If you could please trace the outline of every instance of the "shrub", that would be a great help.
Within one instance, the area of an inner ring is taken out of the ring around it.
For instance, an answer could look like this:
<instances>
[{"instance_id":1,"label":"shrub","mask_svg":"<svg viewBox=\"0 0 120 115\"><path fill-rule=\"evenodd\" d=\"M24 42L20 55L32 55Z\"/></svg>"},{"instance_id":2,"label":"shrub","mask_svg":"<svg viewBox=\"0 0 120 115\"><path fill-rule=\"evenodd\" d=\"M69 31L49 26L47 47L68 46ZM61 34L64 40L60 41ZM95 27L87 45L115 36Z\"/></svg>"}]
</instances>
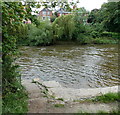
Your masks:
<instances>
[{"instance_id":1,"label":"shrub","mask_svg":"<svg viewBox=\"0 0 120 115\"><path fill-rule=\"evenodd\" d=\"M94 38L99 37L101 36L99 32L95 31L92 31L90 35Z\"/></svg>"},{"instance_id":2,"label":"shrub","mask_svg":"<svg viewBox=\"0 0 120 115\"><path fill-rule=\"evenodd\" d=\"M39 24L37 28L36 25L31 24L30 29L28 32L28 45L36 45L34 46L43 45L48 45L52 43L53 34L52 33L52 27L50 23L46 21L45 22L41 22L40 25Z\"/></svg>"},{"instance_id":3,"label":"shrub","mask_svg":"<svg viewBox=\"0 0 120 115\"><path fill-rule=\"evenodd\" d=\"M112 37L112 34L109 32L103 32L102 31L101 36L108 37Z\"/></svg>"},{"instance_id":4,"label":"shrub","mask_svg":"<svg viewBox=\"0 0 120 115\"><path fill-rule=\"evenodd\" d=\"M88 36L83 34L79 34L77 38L77 42L81 44L88 44L92 42L92 38Z\"/></svg>"},{"instance_id":5,"label":"shrub","mask_svg":"<svg viewBox=\"0 0 120 115\"><path fill-rule=\"evenodd\" d=\"M26 45L28 38L28 32L30 24L20 24L22 25L18 26L18 29L16 34L18 38L17 39L17 44L19 44Z\"/></svg>"},{"instance_id":6,"label":"shrub","mask_svg":"<svg viewBox=\"0 0 120 115\"><path fill-rule=\"evenodd\" d=\"M93 41L94 44L114 44L118 43L118 41L107 37L101 37L97 38L94 38Z\"/></svg>"}]
</instances>

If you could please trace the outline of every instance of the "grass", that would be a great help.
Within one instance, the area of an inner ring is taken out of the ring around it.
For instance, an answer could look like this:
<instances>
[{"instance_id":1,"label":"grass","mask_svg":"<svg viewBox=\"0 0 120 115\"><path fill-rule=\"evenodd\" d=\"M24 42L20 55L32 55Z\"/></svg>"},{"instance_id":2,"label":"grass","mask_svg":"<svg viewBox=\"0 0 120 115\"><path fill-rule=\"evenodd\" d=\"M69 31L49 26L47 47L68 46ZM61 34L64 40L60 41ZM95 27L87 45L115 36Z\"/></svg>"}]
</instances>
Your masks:
<instances>
[{"instance_id":1,"label":"grass","mask_svg":"<svg viewBox=\"0 0 120 115\"><path fill-rule=\"evenodd\" d=\"M64 104L54 104L54 107L64 107Z\"/></svg>"},{"instance_id":2,"label":"grass","mask_svg":"<svg viewBox=\"0 0 120 115\"><path fill-rule=\"evenodd\" d=\"M100 102L107 103L116 101L120 101L120 93L109 93L105 94L101 96L96 96L96 97L92 99L78 100L74 100L74 102ZM116 111L118 110L113 110L109 112L108 112L101 110L96 113L94 114L96 115L107 114L111 113L110 114L116 115L120 115L120 110ZM75 113L75 115L79 115L82 114L87 115L91 115L94 113L83 112L85 111L80 111L77 113Z\"/></svg>"},{"instance_id":3,"label":"grass","mask_svg":"<svg viewBox=\"0 0 120 115\"><path fill-rule=\"evenodd\" d=\"M65 101L63 100L65 99L61 98L56 99L58 100Z\"/></svg>"},{"instance_id":4,"label":"grass","mask_svg":"<svg viewBox=\"0 0 120 115\"><path fill-rule=\"evenodd\" d=\"M26 93L24 88L22 86L22 88L14 93L10 92L7 93L3 98L3 103L2 101L3 105L3 111L2 109L3 114L15 113L19 113L22 114L27 113L28 109L28 105L27 100L28 98L27 93Z\"/></svg>"},{"instance_id":5,"label":"grass","mask_svg":"<svg viewBox=\"0 0 120 115\"><path fill-rule=\"evenodd\" d=\"M94 97L90 99L78 100L74 100L74 102L81 102L79 103L88 102L100 102L107 103L116 101L120 101L120 93L109 93L99 96Z\"/></svg>"},{"instance_id":6,"label":"grass","mask_svg":"<svg viewBox=\"0 0 120 115\"><path fill-rule=\"evenodd\" d=\"M103 102L104 103L109 102L120 101L120 93L108 93L101 96L98 96L93 99L92 100L92 101Z\"/></svg>"}]
</instances>

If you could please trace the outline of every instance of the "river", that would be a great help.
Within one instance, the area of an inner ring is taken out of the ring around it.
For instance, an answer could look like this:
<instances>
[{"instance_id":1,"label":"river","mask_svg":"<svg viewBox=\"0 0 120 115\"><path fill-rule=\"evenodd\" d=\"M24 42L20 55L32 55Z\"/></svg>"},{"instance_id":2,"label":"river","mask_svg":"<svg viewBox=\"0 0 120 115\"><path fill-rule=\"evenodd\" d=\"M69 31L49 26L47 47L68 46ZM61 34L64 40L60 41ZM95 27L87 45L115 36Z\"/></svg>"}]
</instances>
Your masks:
<instances>
[{"instance_id":1,"label":"river","mask_svg":"<svg viewBox=\"0 0 120 115\"><path fill-rule=\"evenodd\" d=\"M118 85L120 82L119 83L118 72L118 45L85 45L65 44L58 44L60 45L34 47L24 46L20 47L21 56L20 57L17 61L17 62L20 66L22 79L28 79L39 78L45 81L53 80L57 81L63 85L64 87L77 88L91 88L102 87Z\"/></svg>"}]
</instances>

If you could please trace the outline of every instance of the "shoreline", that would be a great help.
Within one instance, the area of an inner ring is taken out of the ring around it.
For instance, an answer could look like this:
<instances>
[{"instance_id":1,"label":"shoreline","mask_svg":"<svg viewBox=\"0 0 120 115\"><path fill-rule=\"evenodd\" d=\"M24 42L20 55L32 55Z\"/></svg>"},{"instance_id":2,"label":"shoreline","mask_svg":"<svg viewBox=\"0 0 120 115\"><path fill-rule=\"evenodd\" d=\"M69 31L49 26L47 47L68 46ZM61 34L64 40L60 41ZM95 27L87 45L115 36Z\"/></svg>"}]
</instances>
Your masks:
<instances>
[{"instance_id":1,"label":"shoreline","mask_svg":"<svg viewBox=\"0 0 120 115\"><path fill-rule=\"evenodd\" d=\"M29 87L33 88L31 89L34 90L32 89L38 90L42 89L43 90L47 90L47 93L52 96L53 96L57 99L58 98L62 98L67 101L78 99L78 100L82 98L82 99L85 98L89 98L97 96L103 95L110 92L115 93L120 92L119 88L118 88L119 86L106 87L100 88L79 88L81 89L67 88L63 87L59 82L53 81L43 81L39 80L39 79L38 77L35 81L33 80L23 80L22 82L23 86L28 87L26 88L30 90ZM29 84L29 86L26 85ZM31 87L30 85L31 83ZM33 82L35 83L32 83ZM37 88L38 87L40 88Z\"/></svg>"},{"instance_id":2,"label":"shoreline","mask_svg":"<svg viewBox=\"0 0 120 115\"><path fill-rule=\"evenodd\" d=\"M70 88L64 89L58 82L52 81L45 82L38 79L33 79L35 80L22 80L22 84L25 88L28 93L28 113L77 113L81 111L81 112L96 113L100 111L112 112L114 109L114 111L118 111L119 110L118 106L118 102L102 103L93 102L89 102L83 101L85 102L75 101L75 100L79 99L83 100L86 98L92 98L93 95L91 96L90 94L96 94L93 90L96 89L96 88L92 88L92 90L89 89L81 89L81 92L79 91L80 89L75 90ZM105 93L106 93L109 91L117 92L118 90L118 86L115 86L111 87L102 89L101 92ZM96 93L100 95L102 95L102 93L99 94L98 91L100 91L99 87ZM79 93L74 93L77 91ZM83 92L84 94L84 95L82 94ZM81 95L76 95L79 94ZM89 95L88 94L89 91Z\"/></svg>"}]
</instances>

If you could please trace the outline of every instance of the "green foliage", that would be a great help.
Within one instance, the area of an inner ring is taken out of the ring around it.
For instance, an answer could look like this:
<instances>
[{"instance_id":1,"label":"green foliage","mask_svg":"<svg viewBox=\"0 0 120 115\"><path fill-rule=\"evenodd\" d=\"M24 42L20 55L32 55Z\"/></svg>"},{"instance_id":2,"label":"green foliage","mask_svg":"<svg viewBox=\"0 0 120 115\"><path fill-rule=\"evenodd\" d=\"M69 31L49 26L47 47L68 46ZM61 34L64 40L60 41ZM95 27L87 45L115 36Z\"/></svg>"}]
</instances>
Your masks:
<instances>
[{"instance_id":1,"label":"green foliage","mask_svg":"<svg viewBox=\"0 0 120 115\"><path fill-rule=\"evenodd\" d=\"M106 94L101 96L97 96L94 100L93 98L93 101L102 102L107 102L120 101L120 93L108 93Z\"/></svg>"},{"instance_id":2,"label":"green foliage","mask_svg":"<svg viewBox=\"0 0 120 115\"><path fill-rule=\"evenodd\" d=\"M55 107L64 107L64 104L54 104Z\"/></svg>"},{"instance_id":3,"label":"green foliage","mask_svg":"<svg viewBox=\"0 0 120 115\"><path fill-rule=\"evenodd\" d=\"M56 15L53 15L50 19L51 22L54 22L57 17Z\"/></svg>"},{"instance_id":4,"label":"green foliage","mask_svg":"<svg viewBox=\"0 0 120 115\"><path fill-rule=\"evenodd\" d=\"M17 30L19 31L16 33L17 37L17 44L20 44L25 45L28 39L28 32L30 24L21 24L20 27L19 25Z\"/></svg>"},{"instance_id":5,"label":"green foliage","mask_svg":"<svg viewBox=\"0 0 120 115\"><path fill-rule=\"evenodd\" d=\"M78 22L80 24L86 25L86 23L88 16L89 12L87 11L86 10L83 6L82 8L77 8L74 12L73 11L74 15L75 22Z\"/></svg>"},{"instance_id":6,"label":"green foliage","mask_svg":"<svg viewBox=\"0 0 120 115\"><path fill-rule=\"evenodd\" d=\"M97 9L93 9L90 13L88 17L87 22L92 24L92 25L96 23L97 21L98 23L98 19L99 13L98 15L99 10Z\"/></svg>"},{"instance_id":7,"label":"green foliage","mask_svg":"<svg viewBox=\"0 0 120 115\"><path fill-rule=\"evenodd\" d=\"M24 16L24 12L22 4L18 2L17 4L17 2L13 3L15 2L5 3L3 1L2 6L3 15L2 20L3 21L2 24L3 37L2 48L3 53L2 62L2 74L3 72L2 77L3 75L2 80L3 86L2 84L3 90L3 94L6 94L7 93L10 86L11 85L15 82L16 77L20 76L19 75L17 72L17 66L14 64L13 63L15 59L14 57L17 53L16 48L17 47L16 44L17 36L14 34L17 32L17 28L20 24L21 23ZM18 18L17 14L21 14Z\"/></svg>"},{"instance_id":8,"label":"green foliage","mask_svg":"<svg viewBox=\"0 0 120 115\"><path fill-rule=\"evenodd\" d=\"M17 49L17 39L18 37L16 33L18 32L18 29L22 22L24 18L24 17L28 18L32 15L28 12L32 11L30 7L26 7L26 11L25 12L24 7L21 2L2 2L2 34L3 32L2 41L3 41L2 44L2 90L3 98L2 96L3 102L3 113L19 112L21 113L22 111L25 112L24 109L26 106L26 104L22 102L24 102L24 101L20 101L21 98L19 98L20 94L22 94L24 93L21 85L20 84L20 76L18 70L18 66L14 63L16 55L18 54ZM26 97L25 99L23 94L23 96L24 100L26 100ZM20 92L17 90L20 89ZM35 3L31 3L29 4L33 4ZM13 109L14 107L15 111ZM18 109L15 109L16 108Z\"/></svg>"},{"instance_id":9,"label":"green foliage","mask_svg":"<svg viewBox=\"0 0 120 115\"><path fill-rule=\"evenodd\" d=\"M95 27L100 31L105 30L111 32L120 32L120 27L118 26L120 23L120 2L107 2L109 3L104 3L101 8L102 9L97 10L99 9L96 9L92 10L88 17L88 18L87 22L92 24L94 27L96 24L101 26Z\"/></svg>"},{"instance_id":10,"label":"green foliage","mask_svg":"<svg viewBox=\"0 0 120 115\"><path fill-rule=\"evenodd\" d=\"M100 33L97 31L92 31L90 35L94 38L99 37L100 37Z\"/></svg>"},{"instance_id":11,"label":"green foliage","mask_svg":"<svg viewBox=\"0 0 120 115\"><path fill-rule=\"evenodd\" d=\"M61 98L56 99L58 100L65 101L63 100L65 99Z\"/></svg>"},{"instance_id":12,"label":"green foliage","mask_svg":"<svg viewBox=\"0 0 120 115\"><path fill-rule=\"evenodd\" d=\"M104 4L103 4L101 8L101 12L99 13L101 13L101 17L103 20L104 27L107 31L114 32L120 32L120 26L117 25L120 25L120 2L109 2Z\"/></svg>"},{"instance_id":13,"label":"green foliage","mask_svg":"<svg viewBox=\"0 0 120 115\"><path fill-rule=\"evenodd\" d=\"M34 46L43 45L48 45L52 43L52 38L53 40L52 36L53 38L52 31L52 27L50 23L51 22L45 21L41 21L39 26L38 24L37 26L33 24L30 25L30 28L28 32L28 42L27 40L29 46L30 45L36 45Z\"/></svg>"},{"instance_id":14,"label":"green foliage","mask_svg":"<svg viewBox=\"0 0 120 115\"><path fill-rule=\"evenodd\" d=\"M86 24L87 16L88 12L83 8L81 8L77 9L74 13L74 18L75 26L75 30L73 34L73 40L75 40L82 44L86 44L90 42L89 38L88 37L88 30L86 29L88 29Z\"/></svg>"},{"instance_id":15,"label":"green foliage","mask_svg":"<svg viewBox=\"0 0 120 115\"><path fill-rule=\"evenodd\" d=\"M93 38L93 43L96 44L114 44L118 43L118 40L116 40L106 37L99 37L94 39Z\"/></svg>"},{"instance_id":16,"label":"green foliage","mask_svg":"<svg viewBox=\"0 0 120 115\"><path fill-rule=\"evenodd\" d=\"M26 101L28 97L25 91L24 92L24 88L19 85L17 81L16 83L13 85L17 87L17 91L16 89L15 94L14 92L10 92L5 95L4 98L3 103L2 101L3 105L3 114L6 113L4 114L15 113L27 113L28 110L27 105L28 105L27 101Z\"/></svg>"},{"instance_id":17,"label":"green foliage","mask_svg":"<svg viewBox=\"0 0 120 115\"><path fill-rule=\"evenodd\" d=\"M59 17L53 22L53 30L54 38L60 40L71 40L72 38L73 32L74 34L75 26L74 19L72 15L63 15Z\"/></svg>"},{"instance_id":18,"label":"green foliage","mask_svg":"<svg viewBox=\"0 0 120 115\"><path fill-rule=\"evenodd\" d=\"M84 34L79 34L79 36L77 38L77 43L82 44L88 44L92 43L92 38L91 37Z\"/></svg>"}]
</instances>

